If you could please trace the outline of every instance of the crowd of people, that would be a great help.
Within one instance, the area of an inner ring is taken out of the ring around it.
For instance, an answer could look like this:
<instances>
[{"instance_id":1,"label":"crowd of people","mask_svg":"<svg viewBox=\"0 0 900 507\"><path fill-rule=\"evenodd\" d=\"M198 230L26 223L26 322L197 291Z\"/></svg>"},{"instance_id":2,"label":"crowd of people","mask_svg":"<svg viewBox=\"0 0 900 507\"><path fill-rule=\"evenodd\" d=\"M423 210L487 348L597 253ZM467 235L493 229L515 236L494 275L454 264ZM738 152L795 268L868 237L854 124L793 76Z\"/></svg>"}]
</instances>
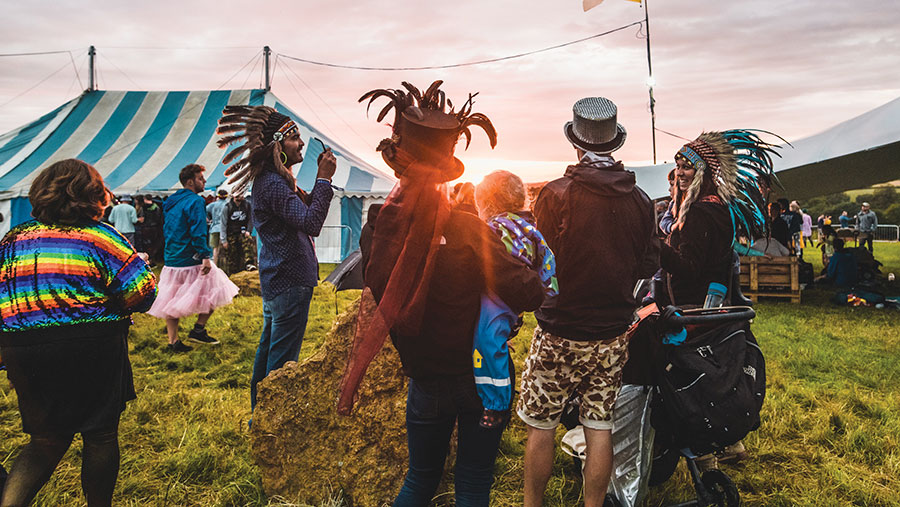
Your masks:
<instances>
[{"instance_id":1,"label":"crowd of people","mask_svg":"<svg viewBox=\"0 0 900 507\"><path fill-rule=\"evenodd\" d=\"M493 143L496 134L488 118L466 107L461 115L445 112L438 81L424 95L407 82L401 90L373 90L360 100L388 97L395 112L392 137L378 145L383 158L400 179L392 194L365 227L360 245L365 265L365 284L378 308L373 312L363 312L342 384L338 413L350 413L362 373L388 334L399 355L409 382L406 415L410 467L393 505L427 506L440 482L453 428L457 427L457 456L454 478L457 505L488 505L498 442L512 412L527 425L524 504L541 506L553 463L556 430L564 411L574 398L587 442L583 481L585 505L602 505L612 468L612 414L628 354L628 328L639 303L633 292L637 280L659 275L658 303L702 306L712 283L730 287L735 276L736 236L759 237L767 230L765 222L736 212L738 197L761 214L772 166L760 166L749 181L740 180L735 152L740 147L765 160L772 148L749 131L707 132L678 151L676 169L670 176L675 204L657 207L635 183L635 177L612 154L626 142L626 129L617 122L617 106L605 97L589 97L574 103L573 120L564 126L565 140L574 147L575 161L560 179L546 183L529 212L521 179L502 170L490 174L473 191L462 183L449 190L445 183L461 175L464 166L453 154L455 141L475 115ZM533 310L538 323L519 383L521 393L514 404L507 387L516 381L509 371L507 342L516 332L520 312ZM727 458L744 458L747 452L738 444ZM736 215L744 218L742 229L733 225Z\"/></svg>"},{"instance_id":2,"label":"crowd of people","mask_svg":"<svg viewBox=\"0 0 900 507\"><path fill-rule=\"evenodd\" d=\"M585 433L584 505L602 506L613 466L612 416L628 353L628 329L640 302L633 291L637 280L655 279L650 297L660 305L703 306L713 285L729 288L727 297L736 297L736 255L800 253L811 235L811 219L795 203L766 203L771 174L769 146L750 131L707 132L683 146L675 156L676 167L669 175L672 202L654 204L614 155L628 137L611 99L590 96L574 103L572 120L564 125L564 140L573 147L574 160L561 177L544 185L530 212L522 179L507 171L492 172L479 184L446 185L463 174L464 164L453 155L458 138L477 125L496 143L496 131L486 115L472 112L471 96L459 111L447 111L439 81L423 92L404 82L404 90L373 90L359 100L387 97L395 111L392 136L377 147L399 181L382 207L373 207L360 240L370 312L362 312L341 389L338 413L349 414L365 369L388 335L399 354L404 374L409 377L406 419L409 454L408 473L393 505L422 507L430 502L440 482L454 427L457 437L455 492L457 505L488 505L499 441L513 413L527 425L524 505L541 506L554 461L555 431L565 408L574 398ZM135 397L126 341L132 312L146 312L166 321L167 349L178 354L192 349L179 339L179 319L197 315L187 339L199 344L217 345L205 328L214 310L230 303L239 290L217 264L223 259L229 273L258 267L262 297L262 330L250 378L251 413L256 405L256 385L270 373L299 356L318 270L313 240L320 233L333 195L334 155L328 147L318 156L318 175L310 193L299 189L291 167L302 161L304 144L295 121L267 106L227 106L219 122L220 148L237 143L222 159L233 187L206 203L204 166L189 164L178 174L182 188L161 202L148 196L122 196L116 205L97 170L75 159L49 165L35 180L29 195L36 219L13 228L0 245L0 352L18 396L24 431L32 436L11 470L0 505L28 505L52 473L76 432L84 437L82 484L89 505L110 505L119 467L117 424L126 402ZM517 380L507 346L528 310L538 319L522 375ZM759 164L739 173L738 149L749 151ZM158 281L149 268L152 261L163 262ZM747 456L741 445L724 457ZM861 231L875 220L859 218Z\"/></svg>"},{"instance_id":3,"label":"crowd of people","mask_svg":"<svg viewBox=\"0 0 900 507\"><path fill-rule=\"evenodd\" d=\"M270 140L277 133L282 164L272 164L272 157L254 167L250 177L239 181L237 193L220 208L219 237L210 236L206 202L200 195L206 186L205 167L191 163L179 172L182 188L158 204L152 198L123 196L115 202L98 171L80 160L70 159L51 164L35 178L29 193L34 219L11 229L0 244L0 261L4 268L0 277L0 360L18 397L24 432L32 436L0 486L0 506L27 506L48 480L77 432L83 436L82 487L89 506L110 506L119 468L118 421L127 401L136 398L126 343L133 312L146 312L165 321L169 351L176 353L192 350L178 338L180 318L197 315L187 339L207 346L220 343L205 330L214 310L230 303L239 290L211 258L218 243L229 252L228 264L237 268L250 263L250 230L257 229L262 247L259 256L264 325L251 379L251 406L255 405L255 383L286 362L298 358L310 302L318 273L311 238L319 234L332 196L330 181L337 163L329 149L319 159L319 178L311 195L298 190L289 168L302 160L302 142L295 124L267 107L264 111L282 121L260 135ZM157 280L150 268L151 256L140 239L161 246L163 266ZM241 192L251 181L255 190L252 208Z\"/></svg>"}]
</instances>

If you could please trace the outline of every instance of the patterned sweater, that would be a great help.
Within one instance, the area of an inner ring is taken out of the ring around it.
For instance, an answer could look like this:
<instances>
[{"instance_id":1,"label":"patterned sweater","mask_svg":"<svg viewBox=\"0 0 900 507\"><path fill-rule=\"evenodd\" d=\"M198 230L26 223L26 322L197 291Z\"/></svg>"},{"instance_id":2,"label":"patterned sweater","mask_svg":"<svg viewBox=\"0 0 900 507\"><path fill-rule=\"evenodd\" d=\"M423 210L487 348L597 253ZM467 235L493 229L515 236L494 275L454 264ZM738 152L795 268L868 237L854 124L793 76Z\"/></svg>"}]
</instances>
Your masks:
<instances>
[{"instance_id":1,"label":"patterned sweater","mask_svg":"<svg viewBox=\"0 0 900 507\"><path fill-rule=\"evenodd\" d=\"M556 264L554 255L541 233L533 224L534 218L526 211L522 211L519 215L509 212L499 214L488 220L488 226L499 235L502 242L512 256L520 260L538 273L544 288L545 296L554 298L558 293L558 283L555 275L556 271Z\"/></svg>"},{"instance_id":2,"label":"patterned sweater","mask_svg":"<svg viewBox=\"0 0 900 507\"><path fill-rule=\"evenodd\" d=\"M257 177L252 186L252 221L261 242L259 257L260 288L263 300L271 300L291 287L302 286L313 287L317 285L318 275L318 265L312 238L319 236L327 215L333 194L331 184L326 180L317 180L309 195L309 204L304 203L283 178L269 169Z\"/></svg>"},{"instance_id":3,"label":"patterned sweater","mask_svg":"<svg viewBox=\"0 0 900 507\"><path fill-rule=\"evenodd\" d=\"M49 225L36 221L30 221L13 228L0 243L0 331L10 332L88 323L121 321L133 312L146 311L156 298L156 280L146 263L139 257L124 237L108 224L92 223L82 226Z\"/></svg>"}]
</instances>

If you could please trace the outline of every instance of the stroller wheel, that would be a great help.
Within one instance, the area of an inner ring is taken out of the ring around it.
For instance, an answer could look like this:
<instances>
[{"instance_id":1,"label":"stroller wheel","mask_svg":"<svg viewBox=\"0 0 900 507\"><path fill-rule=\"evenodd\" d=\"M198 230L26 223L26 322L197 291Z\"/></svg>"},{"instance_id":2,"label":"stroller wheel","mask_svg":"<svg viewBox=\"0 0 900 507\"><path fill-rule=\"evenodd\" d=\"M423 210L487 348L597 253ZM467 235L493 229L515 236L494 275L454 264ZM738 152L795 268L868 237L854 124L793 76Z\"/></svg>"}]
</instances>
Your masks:
<instances>
[{"instance_id":1,"label":"stroller wheel","mask_svg":"<svg viewBox=\"0 0 900 507\"><path fill-rule=\"evenodd\" d=\"M649 477L649 486L655 486L663 483L671 477L675 470L682 455L678 451L671 449L664 449L653 457Z\"/></svg>"},{"instance_id":2,"label":"stroller wheel","mask_svg":"<svg viewBox=\"0 0 900 507\"><path fill-rule=\"evenodd\" d=\"M702 475L701 480L703 484L714 498L714 505L721 507L736 507L740 505L740 496L736 486L733 482L726 474L719 470L709 470Z\"/></svg>"}]
</instances>

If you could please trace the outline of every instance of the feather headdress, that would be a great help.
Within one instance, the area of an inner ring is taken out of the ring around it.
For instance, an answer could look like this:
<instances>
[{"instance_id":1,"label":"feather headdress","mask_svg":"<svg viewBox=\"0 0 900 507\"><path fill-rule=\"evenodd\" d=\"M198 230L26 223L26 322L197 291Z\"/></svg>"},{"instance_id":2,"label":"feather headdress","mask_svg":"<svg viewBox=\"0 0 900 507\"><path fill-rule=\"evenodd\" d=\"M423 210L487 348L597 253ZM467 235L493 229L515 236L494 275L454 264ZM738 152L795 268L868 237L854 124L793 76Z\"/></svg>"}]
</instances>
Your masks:
<instances>
[{"instance_id":1,"label":"feather headdress","mask_svg":"<svg viewBox=\"0 0 900 507\"><path fill-rule=\"evenodd\" d=\"M222 160L223 165L235 162L224 171L229 183L235 184L235 192L242 192L253 179L260 174L270 161L276 171L290 183L295 181L289 169L285 167L281 156L283 140L297 130L297 125L288 117L267 106L226 105L218 122L219 126L215 132L223 137L216 142L219 147L224 148L240 140L244 143L228 152Z\"/></svg>"},{"instance_id":2,"label":"feather headdress","mask_svg":"<svg viewBox=\"0 0 900 507\"><path fill-rule=\"evenodd\" d=\"M682 224L692 204L706 195L715 195L729 208L735 233L735 241L740 237L756 239L767 235L766 205L766 190L772 183L779 184L773 168L772 155L781 157L775 150L778 146L762 140L756 132L773 135L784 141L781 137L763 130L736 129L719 132L706 132L682 147L676 155L676 160L684 160L696 170L695 176L677 208L677 224Z\"/></svg>"}]
</instances>

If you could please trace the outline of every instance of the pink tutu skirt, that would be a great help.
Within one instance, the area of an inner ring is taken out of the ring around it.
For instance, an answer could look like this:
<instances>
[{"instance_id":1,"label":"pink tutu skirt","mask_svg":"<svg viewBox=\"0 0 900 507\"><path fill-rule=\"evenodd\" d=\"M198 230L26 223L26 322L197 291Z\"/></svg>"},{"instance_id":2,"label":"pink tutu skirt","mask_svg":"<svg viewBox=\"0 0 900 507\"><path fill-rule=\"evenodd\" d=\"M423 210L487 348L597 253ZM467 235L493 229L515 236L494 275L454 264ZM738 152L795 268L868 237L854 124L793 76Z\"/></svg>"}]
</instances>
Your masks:
<instances>
[{"instance_id":1,"label":"pink tutu skirt","mask_svg":"<svg viewBox=\"0 0 900 507\"><path fill-rule=\"evenodd\" d=\"M208 313L215 309L231 303L233 298L238 294L239 289L220 268L213 264L209 274L201 275L202 265L183 267L163 267L159 277L157 298L147 313L158 318L180 318L203 313Z\"/></svg>"}]
</instances>

